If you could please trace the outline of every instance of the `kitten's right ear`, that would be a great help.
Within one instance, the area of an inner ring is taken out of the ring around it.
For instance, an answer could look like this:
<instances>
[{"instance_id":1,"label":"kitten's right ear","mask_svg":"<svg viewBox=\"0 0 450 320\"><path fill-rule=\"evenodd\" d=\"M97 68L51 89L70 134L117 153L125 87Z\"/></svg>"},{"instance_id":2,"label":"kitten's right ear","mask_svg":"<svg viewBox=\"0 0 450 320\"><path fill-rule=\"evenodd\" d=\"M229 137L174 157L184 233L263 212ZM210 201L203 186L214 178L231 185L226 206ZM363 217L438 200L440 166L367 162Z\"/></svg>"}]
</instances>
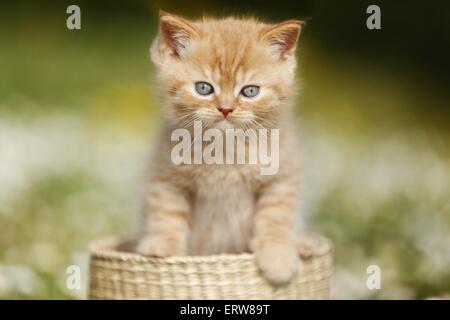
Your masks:
<instances>
[{"instance_id":1,"label":"kitten's right ear","mask_svg":"<svg viewBox=\"0 0 450 320\"><path fill-rule=\"evenodd\" d=\"M178 57L182 56L184 50L188 47L190 40L198 35L198 32L191 22L185 19L175 15L164 12L165 11L160 10L160 22L158 39L152 48L152 58L156 63L162 55L168 55L174 57ZM155 56L157 53L159 57Z\"/></svg>"},{"instance_id":2,"label":"kitten's right ear","mask_svg":"<svg viewBox=\"0 0 450 320\"><path fill-rule=\"evenodd\" d=\"M304 21L298 20L288 20L273 26L264 31L263 35L263 39L270 45L274 53L282 59L284 59L289 56L293 55Z\"/></svg>"}]
</instances>

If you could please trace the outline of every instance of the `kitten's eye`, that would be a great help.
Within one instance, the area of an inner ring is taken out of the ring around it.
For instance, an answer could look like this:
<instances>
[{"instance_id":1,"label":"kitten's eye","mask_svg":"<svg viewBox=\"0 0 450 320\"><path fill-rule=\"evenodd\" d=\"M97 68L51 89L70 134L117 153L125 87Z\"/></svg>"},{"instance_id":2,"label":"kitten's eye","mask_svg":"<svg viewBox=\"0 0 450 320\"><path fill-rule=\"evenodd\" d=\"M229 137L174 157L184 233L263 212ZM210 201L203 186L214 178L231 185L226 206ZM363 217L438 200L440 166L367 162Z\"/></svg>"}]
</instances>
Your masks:
<instances>
[{"instance_id":1,"label":"kitten's eye","mask_svg":"<svg viewBox=\"0 0 450 320\"><path fill-rule=\"evenodd\" d=\"M248 85L250 86L246 86L241 90L241 94L245 97L250 98L254 97L258 95L260 90L260 87L253 85Z\"/></svg>"},{"instance_id":2,"label":"kitten's eye","mask_svg":"<svg viewBox=\"0 0 450 320\"><path fill-rule=\"evenodd\" d=\"M206 82L198 82L196 83L195 84L195 88L198 94L206 96L212 94L214 91L214 89L212 85Z\"/></svg>"}]
</instances>

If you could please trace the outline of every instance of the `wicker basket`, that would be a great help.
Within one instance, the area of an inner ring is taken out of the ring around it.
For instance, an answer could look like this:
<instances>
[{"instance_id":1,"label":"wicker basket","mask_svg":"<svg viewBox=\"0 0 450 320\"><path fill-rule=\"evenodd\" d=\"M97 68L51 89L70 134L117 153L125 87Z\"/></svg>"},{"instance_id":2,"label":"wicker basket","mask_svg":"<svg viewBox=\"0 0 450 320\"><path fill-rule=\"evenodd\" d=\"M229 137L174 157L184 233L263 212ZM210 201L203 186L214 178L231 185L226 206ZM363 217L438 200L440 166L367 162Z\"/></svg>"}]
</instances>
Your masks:
<instances>
[{"instance_id":1,"label":"wicker basket","mask_svg":"<svg viewBox=\"0 0 450 320\"><path fill-rule=\"evenodd\" d=\"M302 259L297 276L287 285L277 288L270 285L261 275L251 254L156 258L142 256L129 251L130 244L113 238L97 241L91 245L90 278L89 299L96 299L273 299L329 299L330 291L330 281L332 270L332 256L331 243L319 235L309 235L307 239L313 241L313 251L311 257L307 259Z\"/></svg>"}]
</instances>

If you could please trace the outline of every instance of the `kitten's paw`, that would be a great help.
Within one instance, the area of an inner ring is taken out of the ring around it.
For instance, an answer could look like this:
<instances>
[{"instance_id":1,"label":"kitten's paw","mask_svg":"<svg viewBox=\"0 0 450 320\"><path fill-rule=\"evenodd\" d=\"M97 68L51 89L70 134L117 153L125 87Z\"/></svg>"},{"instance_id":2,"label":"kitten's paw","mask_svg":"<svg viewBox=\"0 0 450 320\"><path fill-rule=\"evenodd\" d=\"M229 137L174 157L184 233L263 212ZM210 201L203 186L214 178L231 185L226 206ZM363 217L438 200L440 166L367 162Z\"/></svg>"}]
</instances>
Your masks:
<instances>
[{"instance_id":1,"label":"kitten's paw","mask_svg":"<svg viewBox=\"0 0 450 320\"><path fill-rule=\"evenodd\" d=\"M308 237L300 237L297 242L297 247L298 253L301 258L308 259L312 257L314 253L315 249L315 244L314 240Z\"/></svg>"},{"instance_id":2,"label":"kitten's paw","mask_svg":"<svg viewBox=\"0 0 450 320\"><path fill-rule=\"evenodd\" d=\"M255 253L256 261L264 276L268 281L275 285L281 285L286 284L298 273L299 260L296 245L266 243L266 244L255 245Z\"/></svg>"},{"instance_id":3,"label":"kitten's paw","mask_svg":"<svg viewBox=\"0 0 450 320\"><path fill-rule=\"evenodd\" d=\"M141 238L138 242L136 248L136 252L140 254L148 256L161 257L176 256L185 255L185 251L180 244L173 240L162 237L147 236Z\"/></svg>"}]
</instances>

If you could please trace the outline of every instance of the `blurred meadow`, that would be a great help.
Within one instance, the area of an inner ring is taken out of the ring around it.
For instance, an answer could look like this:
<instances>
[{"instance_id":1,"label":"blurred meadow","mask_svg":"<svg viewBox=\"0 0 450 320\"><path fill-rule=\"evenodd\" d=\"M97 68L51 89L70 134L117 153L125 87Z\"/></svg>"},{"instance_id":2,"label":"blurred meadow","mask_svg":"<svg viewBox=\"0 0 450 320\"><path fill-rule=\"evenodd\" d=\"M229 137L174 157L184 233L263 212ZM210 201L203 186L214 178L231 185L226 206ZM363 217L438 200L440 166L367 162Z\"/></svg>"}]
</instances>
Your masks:
<instances>
[{"instance_id":1,"label":"blurred meadow","mask_svg":"<svg viewBox=\"0 0 450 320\"><path fill-rule=\"evenodd\" d=\"M140 189L146 162L162 118L156 93L152 87L154 77L148 49L157 31L157 8L194 18L206 14L220 16L231 14L254 15L270 21L293 18L306 18L307 24L301 36L298 49L300 93L297 106L304 172L304 213L308 230L321 233L334 241L336 261L332 296L345 299L420 298L450 294L450 61L450 5L444 2L426 3L415 1L376 1L382 12L382 30L370 31L365 26L368 1L277 1L273 3L208 0L193 2L171 1L139 1L119 2L103 1L20 1L0 6L0 298L84 299L87 280L87 245L92 239L111 234L132 235L136 230L140 207ZM73 263L82 267L83 289L71 291L66 288L66 268ZM67 30L66 9L71 3L81 6L81 30ZM382 273L382 290L368 290L366 268L372 264L380 266Z\"/></svg>"}]
</instances>

